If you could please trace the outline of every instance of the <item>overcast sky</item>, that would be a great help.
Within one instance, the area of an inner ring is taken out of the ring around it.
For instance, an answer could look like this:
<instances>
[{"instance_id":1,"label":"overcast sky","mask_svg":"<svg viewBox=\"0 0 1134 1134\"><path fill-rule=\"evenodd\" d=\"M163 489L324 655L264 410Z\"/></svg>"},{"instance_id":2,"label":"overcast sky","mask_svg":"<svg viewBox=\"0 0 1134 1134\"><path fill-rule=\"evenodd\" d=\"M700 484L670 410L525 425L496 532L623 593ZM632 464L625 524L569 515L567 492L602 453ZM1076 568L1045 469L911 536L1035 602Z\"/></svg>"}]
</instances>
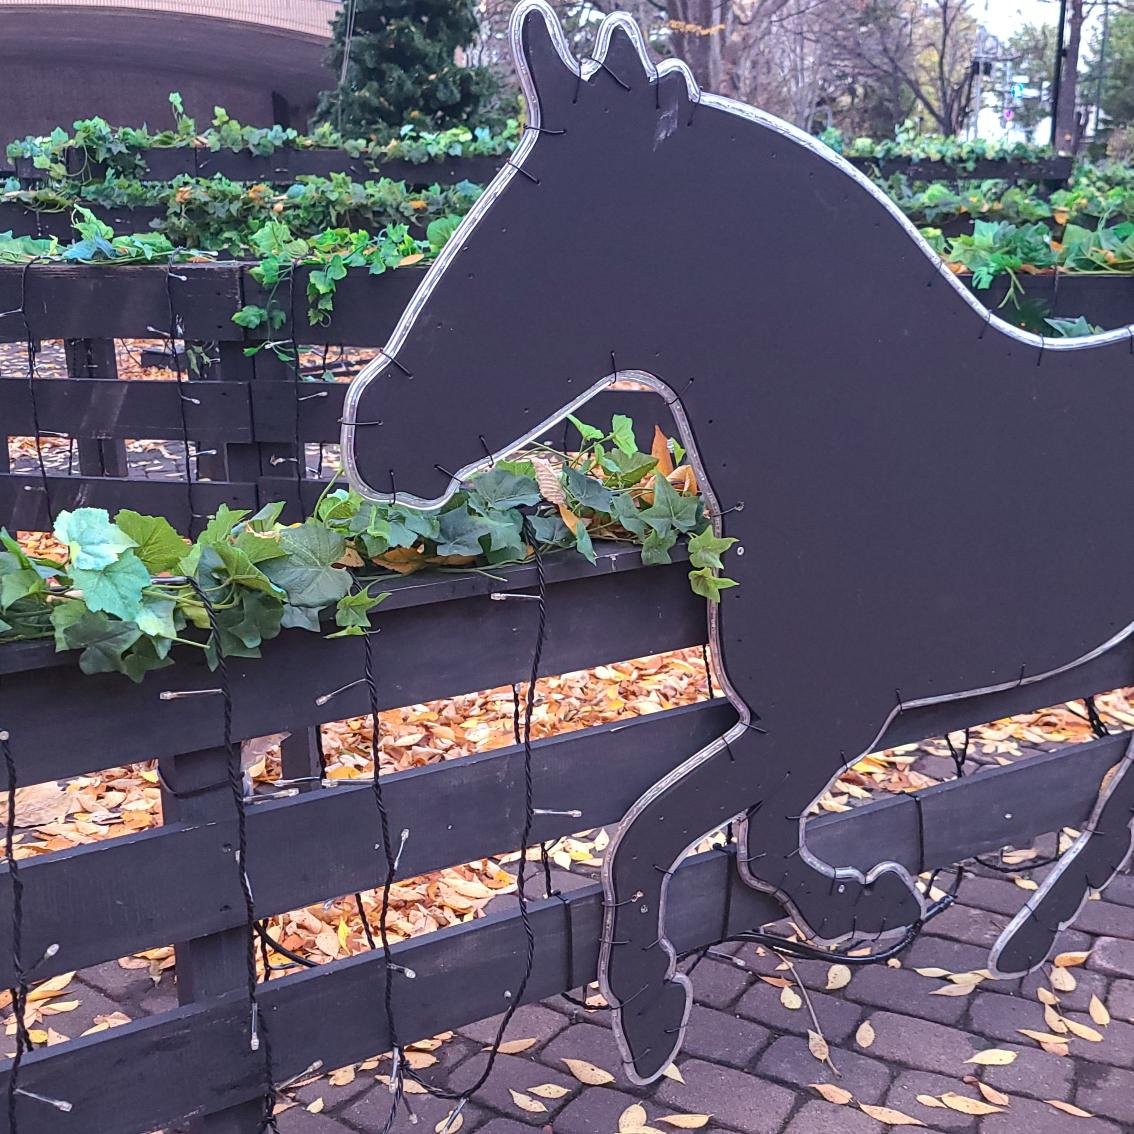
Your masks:
<instances>
[{"instance_id":1,"label":"overcast sky","mask_svg":"<svg viewBox=\"0 0 1134 1134\"><path fill-rule=\"evenodd\" d=\"M1018 28L1029 23L1057 23L1059 6L1058 0L975 0L974 8L984 24L996 36L1005 40Z\"/></svg>"}]
</instances>

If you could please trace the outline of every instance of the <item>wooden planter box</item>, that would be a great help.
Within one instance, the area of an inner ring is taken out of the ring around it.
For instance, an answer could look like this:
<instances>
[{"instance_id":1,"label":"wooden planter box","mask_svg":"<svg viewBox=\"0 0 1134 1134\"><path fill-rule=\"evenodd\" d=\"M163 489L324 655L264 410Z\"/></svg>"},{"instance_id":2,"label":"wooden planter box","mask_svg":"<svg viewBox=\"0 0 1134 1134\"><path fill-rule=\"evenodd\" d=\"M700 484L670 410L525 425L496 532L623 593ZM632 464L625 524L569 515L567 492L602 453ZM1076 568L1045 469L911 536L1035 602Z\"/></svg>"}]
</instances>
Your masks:
<instances>
[{"instance_id":1,"label":"wooden planter box","mask_svg":"<svg viewBox=\"0 0 1134 1134\"><path fill-rule=\"evenodd\" d=\"M951 181L999 179L1015 182L1038 182L1050 188L1058 188L1066 184L1072 172L1073 162L1072 157L1054 157L1033 162L1027 162L1005 159L984 159L974 162L971 168L950 162L940 161L849 157L848 162L867 173L888 177L898 172L914 180L925 181Z\"/></svg>"},{"instance_id":2,"label":"wooden planter box","mask_svg":"<svg viewBox=\"0 0 1134 1134\"><path fill-rule=\"evenodd\" d=\"M481 184L490 180L504 163L506 155L495 156L451 157L420 163L394 159L377 164L336 149L297 150L284 148L265 156L227 150L213 151L204 148L184 146L151 148L141 152L145 168L141 176L145 180L168 181L179 175L210 177L219 173L234 181L288 183L303 175L327 176L334 172L345 173L360 181L386 177L416 185L453 184L465 180ZM84 152L72 150L67 153L66 164L69 175L100 181L105 175L105 166L87 161ZM45 171L36 169L30 159L16 159L15 173L23 182L45 181Z\"/></svg>"}]
</instances>

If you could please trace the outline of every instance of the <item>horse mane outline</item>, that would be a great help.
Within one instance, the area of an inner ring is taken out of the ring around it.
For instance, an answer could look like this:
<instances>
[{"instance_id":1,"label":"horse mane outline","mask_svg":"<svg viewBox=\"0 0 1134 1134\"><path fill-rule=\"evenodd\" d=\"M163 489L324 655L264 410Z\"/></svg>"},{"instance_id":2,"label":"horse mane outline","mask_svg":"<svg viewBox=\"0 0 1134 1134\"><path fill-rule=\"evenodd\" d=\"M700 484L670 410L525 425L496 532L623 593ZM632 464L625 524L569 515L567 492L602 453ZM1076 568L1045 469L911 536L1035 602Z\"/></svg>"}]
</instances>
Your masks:
<instances>
[{"instance_id":1,"label":"horse mane outline","mask_svg":"<svg viewBox=\"0 0 1134 1134\"><path fill-rule=\"evenodd\" d=\"M1129 340L1134 348L1134 326L1077 339L1052 339L1020 330L994 314L954 276L904 215L867 178L828 147L791 126L735 100L701 92L684 64L674 61L652 64L640 31L632 18L620 13L605 17L598 31L594 56L580 60L569 50L558 21L543 0L522 0L513 13L510 35L520 80L529 109L530 123L510 161L498 173L430 269L398 323L381 358L366 368L353 383L344 408L343 456L353 487L369 500L392 502L396 493L378 491L359 474L355 462L355 417L364 388L387 369L408 338L432 293L476 226L520 172L536 145L545 112L554 106L555 77L532 65L524 33L547 35L539 61L545 68L561 64L572 79L558 85L570 97L569 83L590 81L604 66L613 45L631 45L649 82L658 84L672 74L681 80L692 104L723 111L794 143L847 176L885 209L928 260L935 274L948 280L953 291L983 323L982 338L991 326L1004 338L1031 348L1031 362L1042 360L1042 353L1096 348ZM711 485L676 391L651 372L617 368L496 452L464 465L450 479L444 495L430 500L399 492L401 501L420 508L442 505L465 480L536 437L618 378L633 378L648 385L670 405L701 485ZM875 737L861 752L872 751L899 712L1029 685L1078 667L1114 647L1134 631L1134 623L1127 623L1103 642L1068 661L1007 680L946 687L946 692L892 701ZM612 857L623 835L659 795L727 747L751 737L747 701L736 690L714 648L714 676L740 714L740 723L653 786L624 816L609 850ZM852 866L831 867L811 853L799 815L799 858L831 881L866 883L906 869L896 862L880 862L866 874ZM612 992L606 978L611 949L604 943L600 958L600 985L612 1004L629 1000ZM748 871L746 860L737 861L748 884L776 894L789 910L793 900ZM722 637L719 608L709 607L709 638L718 648ZM604 897L609 911L619 905L612 877L604 874ZM664 870L658 912L663 921L669 872ZM707 493L714 529L720 534L720 509ZM616 1013L615 1028L625 1055L631 1049ZM681 984L684 978L675 973L671 950L668 983ZM746 820L739 830L739 844L748 845ZM638 1077L628 1068L630 1080L645 1083L657 1076ZM625 68L629 58L623 50L619 63ZM663 935L653 944L669 946ZM684 1033L687 1011L677 1031ZM835 769L827 786L842 772ZM549 117L549 128L561 125Z\"/></svg>"},{"instance_id":2,"label":"horse mane outline","mask_svg":"<svg viewBox=\"0 0 1134 1134\"><path fill-rule=\"evenodd\" d=\"M546 0L520 0L510 16L509 39L531 127L544 125L538 80L530 67L522 36L529 20L541 20L549 40L564 67L586 83L602 69L615 34L621 32L635 50L648 81L655 84L671 74L682 78L690 103L716 109L772 131L822 158L866 190L902 228L956 295L986 321L986 327L1040 352L1087 350L1127 339L1134 345L1134 324L1092 335L1069 338L1044 336L1020 329L997 315L957 278L900 209L870 179L827 145L800 129L757 108L725 96L703 92L687 65L679 59L653 63L637 22L627 13L615 12L604 17L597 31L593 55L579 61L570 49L558 19ZM508 162L500 169L433 262L379 355L358 374L347 392L340 435L343 464L351 485L368 501L391 503L395 494L377 489L364 480L354 458L356 410L365 388L384 370L407 337L438 281L452 263L467 237L520 170L540 138L538 129L526 130ZM508 455L502 450L457 470L444 495L429 501L403 493L402 498L421 507L440 507L459 487L460 482ZM526 443L588 399L564 407L562 413L538 425L515 444Z\"/></svg>"}]
</instances>

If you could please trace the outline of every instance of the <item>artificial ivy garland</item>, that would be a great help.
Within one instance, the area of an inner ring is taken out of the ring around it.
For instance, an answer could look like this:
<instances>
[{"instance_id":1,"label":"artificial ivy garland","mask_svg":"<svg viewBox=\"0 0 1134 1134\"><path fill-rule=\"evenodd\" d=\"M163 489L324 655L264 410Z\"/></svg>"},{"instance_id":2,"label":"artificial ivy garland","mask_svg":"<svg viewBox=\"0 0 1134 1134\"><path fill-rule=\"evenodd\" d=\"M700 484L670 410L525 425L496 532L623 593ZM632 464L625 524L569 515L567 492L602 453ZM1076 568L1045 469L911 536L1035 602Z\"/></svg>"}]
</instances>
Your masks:
<instances>
[{"instance_id":1,"label":"artificial ivy garland","mask_svg":"<svg viewBox=\"0 0 1134 1134\"><path fill-rule=\"evenodd\" d=\"M366 634L371 611L389 594L380 590L382 579L428 567L484 569L524 562L533 553L523 534L525 516L542 551L572 548L594 563L593 538L638 542L645 565L668 563L678 539L687 538L692 591L714 602L734 581L720 575L722 554L736 541L714 535L692 470L679 444L657 432L650 453L638 450L631 418L616 414L607 433L572 418L584 441L580 453L564 454L542 446L480 473L438 511L417 511L398 504L369 503L352 490L329 488L318 501L313 514L297 526L280 524L283 503L269 504L254 514L222 505L191 544L163 518L122 509L112 520L104 509L84 508L59 513L53 535L66 550L63 561L29 555L8 532L0 528L0 642L53 637L58 651L77 650L85 673L120 672L139 682L146 672L173 664L174 644L205 650L211 666L218 656L259 657L261 645L285 628L299 628L340 637ZM208 595L220 633L209 637L209 618L199 592Z\"/></svg>"}]
</instances>

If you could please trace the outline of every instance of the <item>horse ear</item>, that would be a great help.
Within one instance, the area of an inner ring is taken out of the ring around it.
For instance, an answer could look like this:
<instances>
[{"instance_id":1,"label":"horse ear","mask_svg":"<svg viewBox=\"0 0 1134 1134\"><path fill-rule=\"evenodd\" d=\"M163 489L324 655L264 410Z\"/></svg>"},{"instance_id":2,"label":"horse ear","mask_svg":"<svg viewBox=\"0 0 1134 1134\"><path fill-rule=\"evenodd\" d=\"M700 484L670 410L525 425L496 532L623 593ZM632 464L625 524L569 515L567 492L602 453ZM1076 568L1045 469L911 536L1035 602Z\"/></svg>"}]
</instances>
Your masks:
<instances>
[{"instance_id":1,"label":"horse ear","mask_svg":"<svg viewBox=\"0 0 1134 1134\"><path fill-rule=\"evenodd\" d=\"M553 107L571 102L577 97L579 66L570 53L554 12L543 0L526 0L513 11L511 31L515 56L526 68L525 94L534 94L541 114Z\"/></svg>"},{"instance_id":2,"label":"horse ear","mask_svg":"<svg viewBox=\"0 0 1134 1134\"><path fill-rule=\"evenodd\" d=\"M656 71L649 57L644 39L636 22L624 13L617 13L607 17L596 45L596 57L609 72L630 89L646 90Z\"/></svg>"}]
</instances>

